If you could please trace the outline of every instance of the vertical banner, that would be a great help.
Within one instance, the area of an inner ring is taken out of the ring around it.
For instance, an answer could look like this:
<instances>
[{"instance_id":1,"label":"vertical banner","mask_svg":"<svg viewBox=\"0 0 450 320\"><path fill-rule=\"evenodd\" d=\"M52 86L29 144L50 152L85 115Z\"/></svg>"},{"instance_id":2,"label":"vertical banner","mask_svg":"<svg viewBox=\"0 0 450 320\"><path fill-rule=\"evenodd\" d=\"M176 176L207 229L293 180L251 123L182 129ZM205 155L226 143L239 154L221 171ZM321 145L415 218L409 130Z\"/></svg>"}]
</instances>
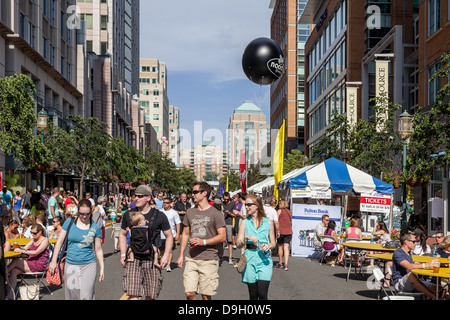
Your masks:
<instances>
[{"instance_id":1,"label":"vertical banner","mask_svg":"<svg viewBox=\"0 0 450 320\"><path fill-rule=\"evenodd\" d=\"M240 163L239 167L240 175L240 181L241 191L245 193L247 192L247 173L246 166L247 162L246 155L246 149L242 149L240 155Z\"/></svg>"},{"instance_id":2,"label":"vertical banner","mask_svg":"<svg viewBox=\"0 0 450 320\"><path fill-rule=\"evenodd\" d=\"M283 123L278 132L275 147L273 161L273 172L275 181L273 194L278 201L278 187L277 189L278 183L282 180L283 174L284 152L285 130L285 120L283 120Z\"/></svg>"},{"instance_id":3,"label":"vertical banner","mask_svg":"<svg viewBox=\"0 0 450 320\"><path fill-rule=\"evenodd\" d=\"M389 60L376 60L376 88L375 94L378 99L384 96L389 97ZM377 120L377 132L382 131L384 128L383 122L388 118L388 114L387 105L383 104L378 104L378 107L384 109L377 112L376 118Z\"/></svg>"},{"instance_id":4,"label":"vertical banner","mask_svg":"<svg viewBox=\"0 0 450 320\"><path fill-rule=\"evenodd\" d=\"M356 125L357 123L357 118L358 88L356 87L351 87L347 86L346 91L346 98L347 114L347 118L349 126L352 127Z\"/></svg>"},{"instance_id":5,"label":"vertical banner","mask_svg":"<svg viewBox=\"0 0 450 320\"><path fill-rule=\"evenodd\" d=\"M301 257L311 257L314 253L315 250L314 245L314 234L316 226L322 221L322 215L327 214L331 220L336 221L336 232L340 232L341 224L341 206L335 206L311 205L307 204L293 204L293 209L292 213L293 217L292 222L293 233L292 242L292 256Z\"/></svg>"}]
</instances>

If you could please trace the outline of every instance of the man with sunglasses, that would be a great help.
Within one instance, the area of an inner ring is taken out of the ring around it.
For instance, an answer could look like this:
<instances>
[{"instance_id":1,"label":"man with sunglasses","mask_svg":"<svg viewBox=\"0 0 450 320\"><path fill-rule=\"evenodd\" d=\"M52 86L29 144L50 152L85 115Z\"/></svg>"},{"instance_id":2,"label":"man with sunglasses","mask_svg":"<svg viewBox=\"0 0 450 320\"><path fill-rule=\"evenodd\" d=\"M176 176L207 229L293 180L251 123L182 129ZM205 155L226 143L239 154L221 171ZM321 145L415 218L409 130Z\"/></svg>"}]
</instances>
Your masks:
<instances>
[{"instance_id":1,"label":"man with sunglasses","mask_svg":"<svg viewBox=\"0 0 450 320\"><path fill-rule=\"evenodd\" d=\"M432 299L436 299L436 290L435 285L428 281L421 281L415 274L410 271L413 269L432 268L440 263L439 260L433 260L427 263L414 262L411 255L411 251L415 248L416 244L419 240L412 234L405 232L400 235L400 248L394 251L392 261L393 259L393 266L392 281L393 279L395 289L400 292L411 292L418 291L423 293Z\"/></svg>"},{"instance_id":2,"label":"man with sunglasses","mask_svg":"<svg viewBox=\"0 0 450 320\"><path fill-rule=\"evenodd\" d=\"M194 202L198 204L197 207L188 209L183 221L184 227L182 235L179 256L177 260L178 265L181 269L186 258L185 269L183 274L185 293L188 300L197 300L196 293L202 294L202 300L210 300L212 295L216 294L218 286L219 248L226 239L226 224L222 213L209 204L208 200L211 192L211 187L205 182L195 182L192 193ZM190 246L187 254L185 259L184 254L189 241Z\"/></svg>"},{"instance_id":3,"label":"man with sunglasses","mask_svg":"<svg viewBox=\"0 0 450 320\"><path fill-rule=\"evenodd\" d=\"M161 231L166 238L164 254L159 262L157 253L153 254L138 254L136 253L131 256L127 253L127 235L132 226L130 219L130 209L123 214L121 229L119 233L119 246L121 253L120 263L126 268L124 280L123 284L123 288L129 297L129 300L138 300L144 290L145 300L155 300L158 296L162 287L162 278L161 270L168 265L170 249L173 247L173 237L170 225L166 215L151 207L150 202L152 198L152 189L146 185L141 185L136 188L135 194L136 196L136 209L144 215L146 221L153 221L151 234L149 234L150 240L153 246L157 248L161 245Z\"/></svg>"}]
</instances>

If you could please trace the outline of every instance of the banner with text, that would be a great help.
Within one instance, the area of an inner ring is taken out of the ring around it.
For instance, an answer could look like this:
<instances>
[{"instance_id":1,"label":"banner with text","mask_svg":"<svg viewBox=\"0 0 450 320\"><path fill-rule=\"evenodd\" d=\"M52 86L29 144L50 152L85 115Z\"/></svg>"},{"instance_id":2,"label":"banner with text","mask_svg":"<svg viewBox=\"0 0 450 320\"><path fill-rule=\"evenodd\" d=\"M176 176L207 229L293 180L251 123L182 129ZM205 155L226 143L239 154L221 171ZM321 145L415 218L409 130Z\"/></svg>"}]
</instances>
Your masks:
<instances>
[{"instance_id":1,"label":"banner with text","mask_svg":"<svg viewBox=\"0 0 450 320\"><path fill-rule=\"evenodd\" d=\"M365 212L379 213L388 214L390 213L391 199L390 195L376 194L377 195L361 194L360 203L360 211Z\"/></svg>"},{"instance_id":2,"label":"banner with text","mask_svg":"<svg viewBox=\"0 0 450 320\"><path fill-rule=\"evenodd\" d=\"M340 232L341 222L341 206L328 206L304 204L293 204L292 209L293 218L292 221L293 234L291 246L292 246L292 256L301 257L309 257L313 255L314 251L314 231L316 227L322 220L322 215L327 214L329 215L330 219L336 222L336 232Z\"/></svg>"},{"instance_id":3,"label":"banner with text","mask_svg":"<svg viewBox=\"0 0 450 320\"><path fill-rule=\"evenodd\" d=\"M298 189L291 189L291 198L302 198L321 199L331 199L332 197L331 189L330 189L326 191L321 191L311 190L308 188L304 190Z\"/></svg>"}]
</instances>

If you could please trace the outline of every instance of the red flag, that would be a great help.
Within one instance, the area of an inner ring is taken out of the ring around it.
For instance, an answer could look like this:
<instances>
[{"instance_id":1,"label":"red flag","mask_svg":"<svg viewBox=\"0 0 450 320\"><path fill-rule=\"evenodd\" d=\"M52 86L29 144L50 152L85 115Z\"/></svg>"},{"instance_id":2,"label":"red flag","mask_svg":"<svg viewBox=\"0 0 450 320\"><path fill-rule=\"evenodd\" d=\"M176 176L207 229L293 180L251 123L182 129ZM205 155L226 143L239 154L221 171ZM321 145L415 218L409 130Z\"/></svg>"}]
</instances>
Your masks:
<instances>
[{"instance_id":1,"label":"red flag","mask_svg":"<svg viewBox=\"0 0 450 320\"><path fill-rule=\"evenodd\" d=\"M240 163L239 167L240 171L240 181L241 191L245 193L247 192L247 180L246 161L246 150L244 149L245 150L241 150L240 157Z\"/></svg>"}]
</instances>

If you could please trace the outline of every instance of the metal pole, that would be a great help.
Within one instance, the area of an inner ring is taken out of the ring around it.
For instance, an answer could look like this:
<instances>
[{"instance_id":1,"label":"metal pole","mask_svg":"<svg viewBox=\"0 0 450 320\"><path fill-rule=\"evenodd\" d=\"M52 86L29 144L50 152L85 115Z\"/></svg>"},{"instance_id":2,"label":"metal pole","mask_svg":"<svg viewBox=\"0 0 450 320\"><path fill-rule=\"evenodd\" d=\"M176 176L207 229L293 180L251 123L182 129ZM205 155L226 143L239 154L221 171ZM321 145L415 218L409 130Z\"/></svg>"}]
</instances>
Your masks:
<instances>
[{"instance_id":1,"label":"metal pole","mask_svg":"<svg viewBox=\"0 0 450 320\"><path fill-rule=\"evenodd\" d=\"M407 223L406 219L407 219L406 215L407 209L407 200L406 198L407 194L406 185L406 181L404 181L403 184L403 205L402 222L402 226L401 231L406 233L407 229ZM407 142L405 138L403 141L403 173L404 171L405 173L406 163Z\"/></svg>"},{"instance_id":2,"label":"metal pole","mask_svg":"<svg viewBox=\"0 0 450 320\"><path fill-rule=\"evenodd\" d=\"M43 192L44 188L44 174L42 170L41 171L41 193ZM44 132L45 131L41 130L41 142L43 146L44 144Z\"/></svg>"}]
</instances>

